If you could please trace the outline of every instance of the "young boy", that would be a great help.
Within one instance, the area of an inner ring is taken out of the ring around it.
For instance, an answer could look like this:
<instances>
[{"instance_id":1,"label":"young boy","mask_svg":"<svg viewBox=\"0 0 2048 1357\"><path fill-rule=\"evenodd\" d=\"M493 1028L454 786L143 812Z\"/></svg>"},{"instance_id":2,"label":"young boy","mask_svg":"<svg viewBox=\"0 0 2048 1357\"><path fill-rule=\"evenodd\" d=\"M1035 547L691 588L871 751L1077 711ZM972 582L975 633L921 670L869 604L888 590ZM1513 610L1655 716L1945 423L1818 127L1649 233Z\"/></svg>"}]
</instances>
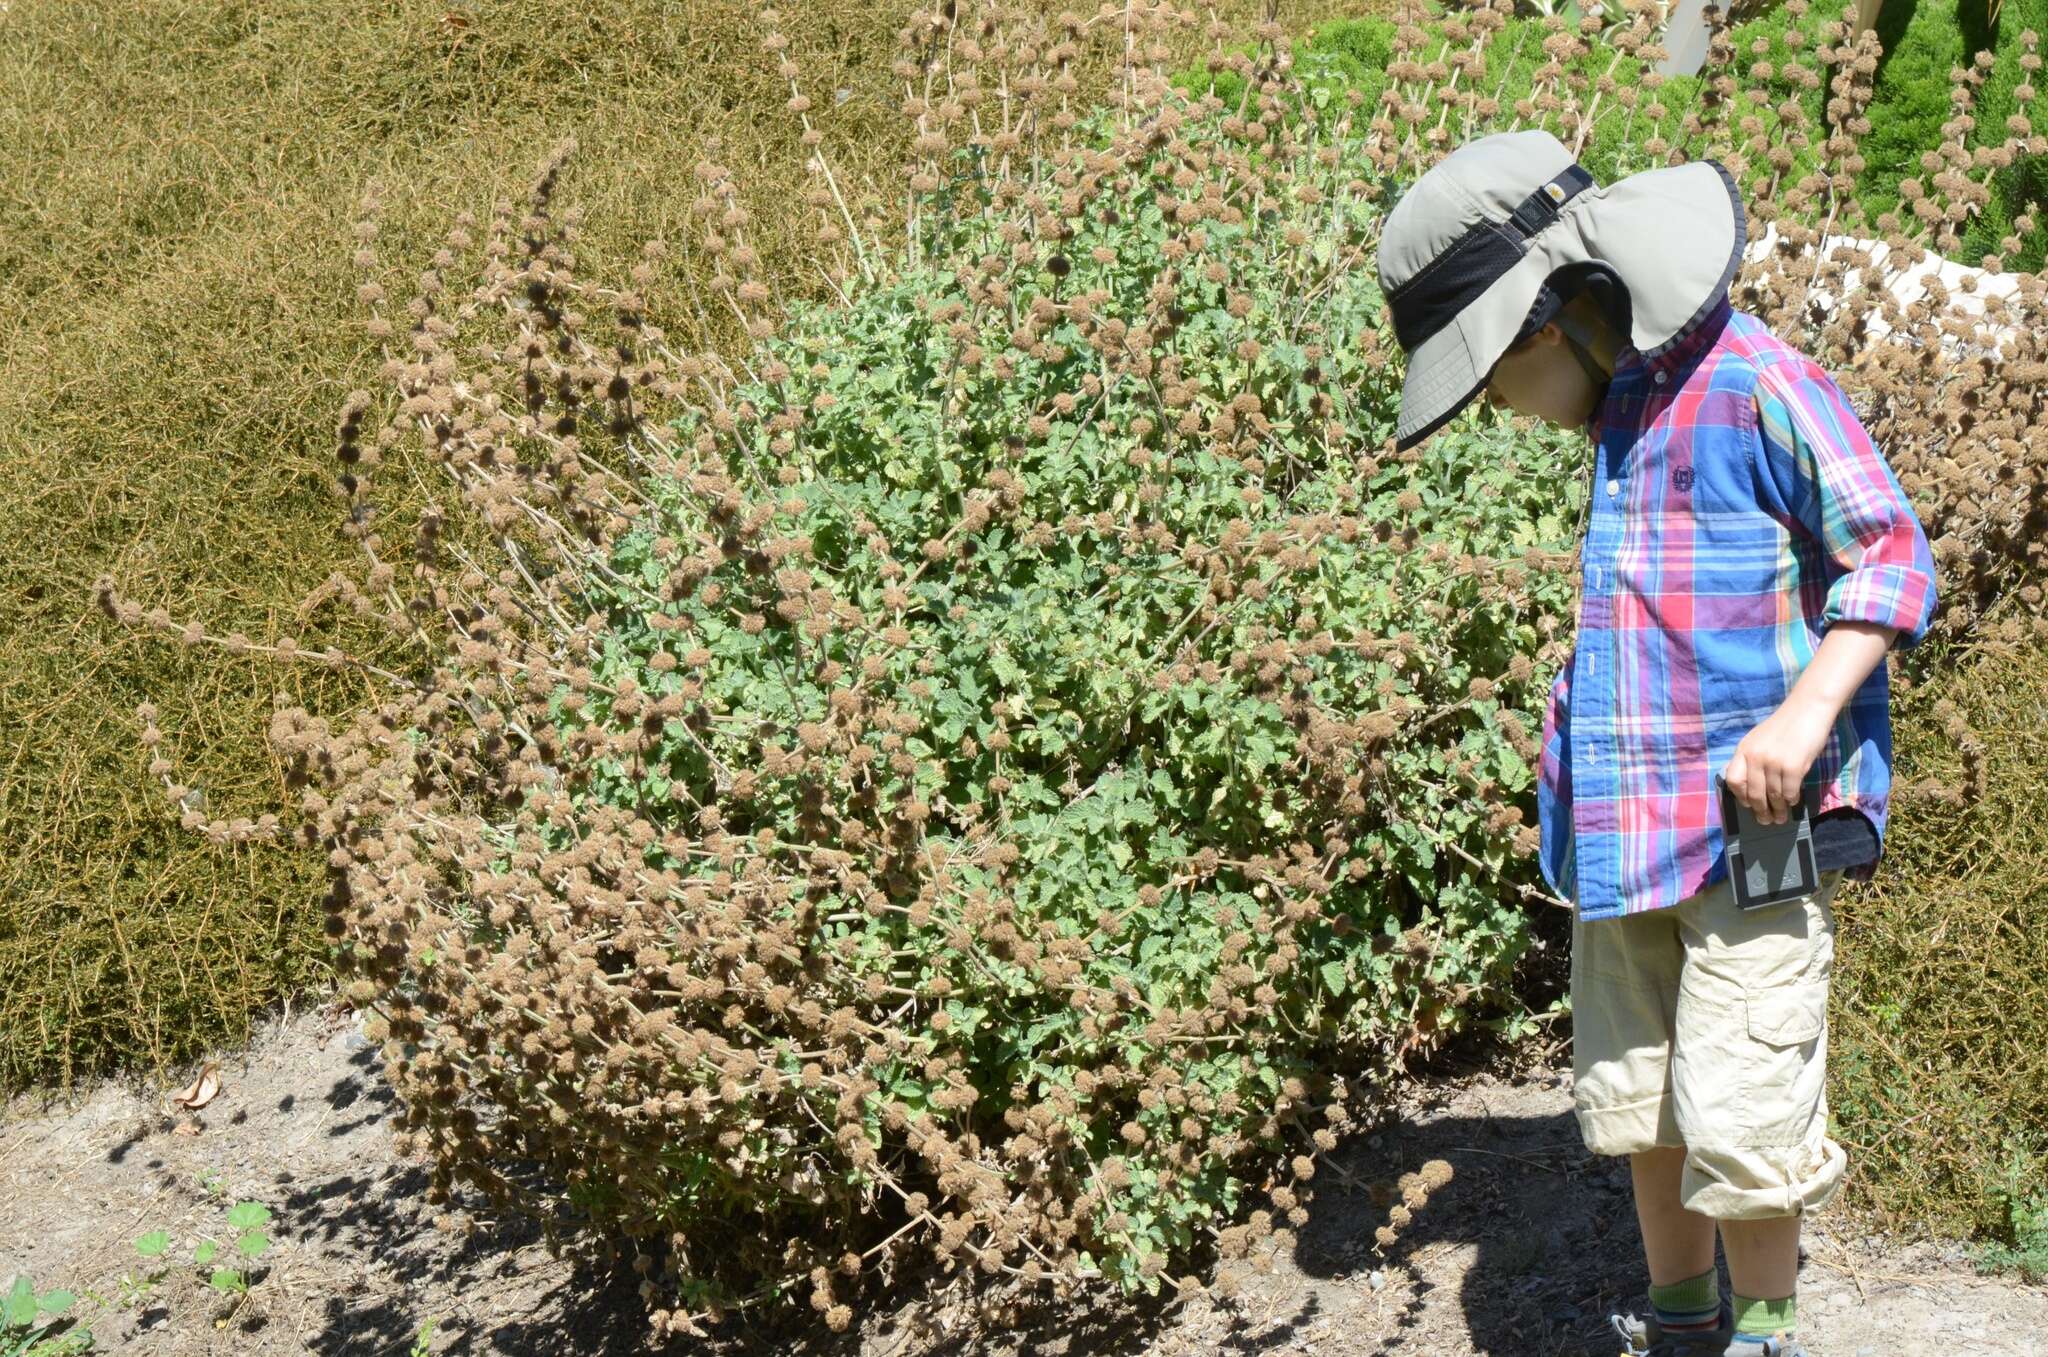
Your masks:
<instances>
[{"instance_id":1,"label":"young boy","mask_svg":"<svg viewBox=\"0 0 2048 1357\"><path fill-rule=\"evenodd\" d=\"M1935 607L1932 554L1906 496L1830 376L1727 299L1747 236L1740 198L1728 171L1710 160L1646 172L1602 188L1544 131L1478 138L1430 170L1397 203L1384 225L1379 272L1407 364L1396 442L1413 447L1478 395L1590 437L1594 462L1576 648L1550 693L1539 782L1543 874L1574 906L1575 1110L1590 1151L1629 1157L1649 1275L1652 1319L1614 1318L1631 1351L1663 1357L1804 1357L1794 1338L1800 1218L1837 1192L1846 1156L1827 1135L1824 1069L1835 886L1874 873L1885 827L1891 760L1886 651L1920 641ZM1803 802L1813 816L1818 888L1805 897L1745 910L1728 879L1717 784L1720 780L1766 824L1784 824ZM1724 1306L1714 1264L1718 1228L1733 1299Z\"/></svg>"}]
</instances>

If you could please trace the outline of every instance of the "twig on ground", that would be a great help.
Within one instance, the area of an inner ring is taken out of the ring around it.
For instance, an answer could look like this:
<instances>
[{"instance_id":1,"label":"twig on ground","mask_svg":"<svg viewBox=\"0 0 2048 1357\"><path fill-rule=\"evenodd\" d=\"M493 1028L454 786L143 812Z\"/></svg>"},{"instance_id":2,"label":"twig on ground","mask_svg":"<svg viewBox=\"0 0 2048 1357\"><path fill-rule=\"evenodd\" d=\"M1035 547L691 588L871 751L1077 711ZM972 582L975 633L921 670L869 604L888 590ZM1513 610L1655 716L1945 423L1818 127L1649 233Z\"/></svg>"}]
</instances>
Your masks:
<instances>
[{"instance_id":1,"label":"twig on ground","mask_svg":"<svg viewBox=\"0 0 2048 1357\"><path fill-rule=\"evenodd\" d=\"M1504 1159L1525 1164L1552 1173L1565 1174L1570 1171L1566 1168L1545 1163L1519 1155L1485 1150L1474 1147L1448 1147L1444 1153L1460 1153L1473 1154Z\"/></svg>"}]
</instances>

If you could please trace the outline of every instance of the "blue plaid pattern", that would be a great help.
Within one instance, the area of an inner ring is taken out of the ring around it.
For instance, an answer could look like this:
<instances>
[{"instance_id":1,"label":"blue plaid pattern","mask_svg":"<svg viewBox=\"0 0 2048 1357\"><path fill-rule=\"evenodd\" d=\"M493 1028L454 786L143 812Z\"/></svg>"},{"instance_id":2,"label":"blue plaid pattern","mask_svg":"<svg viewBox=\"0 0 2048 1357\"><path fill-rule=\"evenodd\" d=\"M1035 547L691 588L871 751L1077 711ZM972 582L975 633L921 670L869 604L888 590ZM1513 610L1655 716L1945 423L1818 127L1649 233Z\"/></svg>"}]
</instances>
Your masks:
<instances>
[{"instance_id":1,"label":"blue plaid pattern","mask_svg":"<svg viewBox=\"0 0 2048 1357\"><path fill-rule=\"evenodd\" d=\"M1586 428L1597 446L1575 652L1554 684L1544 726L1539 788L1542 874L1588 920L1673 906L1727 875L1714 787L1739 741L1781 704L1832 622L1851 619L1897 629L1900 649L1919 644L1936 607L1934 568L1928 541L1900 485L1827 372L1724 299L1697 327L1652 360L1624 347L1605 400ZM1852 806L1870 816L1882 843L1891 778L1888 672L1880 664L1846 706L1805 780L1817 812Z\"/></svg>"}]
</instances>

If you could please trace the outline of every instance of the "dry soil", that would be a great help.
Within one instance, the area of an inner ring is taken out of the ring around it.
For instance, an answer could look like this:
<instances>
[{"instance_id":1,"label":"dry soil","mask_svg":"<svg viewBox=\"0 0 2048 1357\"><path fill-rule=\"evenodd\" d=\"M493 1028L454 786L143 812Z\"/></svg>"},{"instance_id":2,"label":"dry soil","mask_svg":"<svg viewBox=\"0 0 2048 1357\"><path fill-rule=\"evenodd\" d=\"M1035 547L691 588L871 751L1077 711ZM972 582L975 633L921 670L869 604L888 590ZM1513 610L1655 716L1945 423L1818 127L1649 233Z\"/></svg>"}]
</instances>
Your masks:
<instances>
[{"instance_id":1,"label":"dry soil","mask_svg":"<svg viewBox=\"0 0 2048 1357\"><path fill-rule=\"evenodd\" d=\"M413 1354L425 1321L436 1325L418 1352L478 1354L625 1354L648 1350L629 1284L546 1254L529 1225L507 1220L465 1233L435 1229L422 1166L392 1154L392 1099L350 1014L330 1007L279 1016L248 1050L218 1057L222 1092L196 1115L179 1112L156 1087L111 1081L68 1106L18 1101L0 1116L0 1285L17 1271L100 1298L80 1305L102 1350L153 1357L222 1352L260 1356ZM1511 1075L1469 1074L1429 1083L1396 1118L1342 1146L1319 1177L1310 1221L1249 1276L1235 1301L1172 1305L1102 1296L1019 1309L957 1278L904 1278L844 1336L805 1326L767 1334L736 1325L708 1340L676 1339L670 1351L745 1357L769 1351L835 1357L934 1357L968 1353L1138 1357L1219 1353L1314 1357L1414 1354L1432 1357L1612 1357L1605 1316L1638 1303L1644 1282L1624 1170L1583 1153L1570 1115L1569 1074L1540 1067ZM1812 1221L1801 1285L1802 1334L1813 1357L2031 1357L2048 1354L2048 1289L1975 1273L1959 1246L1878 1239L1826 1212ZM267 1204L276 1241L239 1306L211 1291L188 1257L196 1237L232 1238L224 1214L243 1198ZM1438 1157L1457 1171L1386 1257L1371 1242L1384 1217L1363 1185L1414 1169ZM172 1268L147 1295L123 1295L123 1278L140 1275L131 1240L155 1228L173 1233Z\"/></svg>"}]
</instances>

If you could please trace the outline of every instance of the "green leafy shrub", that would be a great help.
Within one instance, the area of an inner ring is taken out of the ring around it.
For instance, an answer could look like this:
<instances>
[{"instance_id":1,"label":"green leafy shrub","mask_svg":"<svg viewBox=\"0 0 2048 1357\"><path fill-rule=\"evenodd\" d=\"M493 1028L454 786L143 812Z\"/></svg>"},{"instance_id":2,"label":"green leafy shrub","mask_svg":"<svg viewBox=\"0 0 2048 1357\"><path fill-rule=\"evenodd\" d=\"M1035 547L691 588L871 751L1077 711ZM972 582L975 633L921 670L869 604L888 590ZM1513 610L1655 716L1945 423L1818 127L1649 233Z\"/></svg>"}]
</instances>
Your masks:
<instances>
[{"instance_id":1,"label":"green leafy shrub","mask_svg":"<svg viewBox=\"0 0 2048 1357\"><path fill-rule=\"evenodd\" d=\"M499 698L446 670L430 684L490 730L445 789L387 805L392 777L455 711L436 699L347 753L287 711L279 725L337 838L339 934L358 1000L377 1003L410 1138L457 1176L515 1202L531 1191L507 1165L534 1165L565 1185L550 1217L667 1245L657 1318L681 1327L765 1277L774 1295L808 1275L814 1305L845 1323L835 1286L922 1240L978 1266L1159 1288L1167 1265L1220 1236L1227 1252L1289 1216L1354 1091L1507 999L1508 972L1527 944L1528 849L1538 673L1572 602L1566 559L1582 484L1563 439L1488 427L1401 458L1383 454L1395 401L1370 257L1376 192L1335 149L1336 124L1281 138L1272 122L1168 103L1146 123L1085 120L1036 185L1009 186L986 151L921 168L914 260L846 280L846 301L791 310L731 379L690 358L679 370L707 391L639 452L646 474L629 483L499 453L499 416L423 391L407 404L443 431L442 456L496 525L519 523L501 474L554 486L531 504L562 568L529 604L464 573L446 596L467 663L507 666ZM528 218L529 274L492 264L475 297L523 296L505 352L538 356L568 255L539 202ZM707 164L702 209L737 270L751 253L723 171ZM1245 1160L1293 1164L1245 1227ZM352 494L377 461L353 404L342 424ZM509 371L463 384L472 394L534 387ZM740 306L764 300L743 273L728 281ZM488 257L512 252L502 215ZM599 389L632 398L626 370Z\"/></svg>"},{"instance_id":2,"label":"green leafy shrub","mask_svg":"<svg viewBox=\"0 0 2048 1357\"><path fill-rule=\"evenodd\" d=\"M1370 257L1378 189L1340 149L1347 124L1164 103L1148 72L1148 116L1081 119L1017 170L1000 140L954 152L928 133L905 258L840 274L845 300L764 325L746 219L720 166L700 166L708 245L733 269L721 284L761 339L737 373L691 356L663 388L634 292L614 303L625 342L588 356L623 367L540 376L531 360L579 353L567 223L548 217L549 165L520 236L498 215L473 299L449 304L438 272L414 307L427 379L373 442L353 400L340 425L345 478L366 547L387 554L368 491L407 420L424 419L446 467L505 544L501 578L430 569L451 556L432 517L412 549L429 591L387 619L395 630L439 617L456 647L409 706L330 744L305 714L284 710L274 729L337 869L334 928L359 1002L375 1003L412 1143L434 1151L443 1190L460 1178L553 1219L665 1247L648 1297L665 1323L808 1277L813 1303L843 1325L837 1286L924 1243L952 1262L1152 1289L1203 1246L1241 1252L1300 1199L1353 1094L1481 1014L1507 1010L1509 970L1528 944L1529 800L1541 664L1558 658L1580 477L1563 438L1479 427L1402 458L1384 453L1395 399ZM639 412L631 481L585 464L579 439L666 393L691 399L664 429ZM463 321L501 315L518 367L453 380ZM564 388L604 403L523 431L567 444L539 457L510 453L511 412ZM1244 1225L1246 1163L1279 1164L1283 1180ZM815 199L833 235L869 253L826 182ZM482 723L432 783L447 722ZM368 615L396 572L380 564L352 599ZM285 641L280 654L340 665L347 657ZM274 827L217 823L231 841Z\"/></svg>"},{"instance_id":3,"label":"green leafy shrub","mask_svg":"<svg viewBox=\"0 0 2048 1357\"><path fill-rule=\"evenodd\" d=\"M606 618L584 709L557 719L561 740L615 741L667 701L706 714L593 771L584 801L630 814L715 801L738 863L654 855L685 896L716 902L747 880L750 924L813 940L816 961L769 967L759 984L804 985L817 1007L770 1009L755 1020L782 1045L830 1045L849 1008L900 1013L853 1081L875 1086L857 1122L876 1153L925 1116L928 1134L1059 1154L1045 1189L1089 1202L1075 1242L1113 1279L1143 1280L1237 1207L1236 1150L1281 1148L1271 1104L1303 1109L1340 1069L1363 1071L1507 998L1500 987L1527 940L1526 915L1496 878L1528 830L1499 803L1531 787L1533 655L1570 606L1570 583L1545 566L1569 541L1578 482L1561 439L1445 438L1412 460L1375 457L1393 401L1369 343L1382 311L1367 272L1322 273L1333 256L1370 238L1375 214L1328 174L1304 175L1263 224L1206 222L1183 274L1153 199L1187 157L1224 152L1212 122L1194 120L1165 153L1128 159L1056 252L1004 262L1002 306L973 275L912 271L827 311L801 310L752 367L788 375L734 386L727 408L807 411L798 430L684 417L673 433L701 459L650 489L657 508L612 551L603 587L577 599ZM703 1210L780 1201L777 1173L833 1148L823 1120L754 1175L653 1224L696 1234ZM946 221L936 256L971 260L1002 233L1003 213L979 204ZM860 1150L823 1185L831 1220L876 1179ZM631 1217L641 1186L593 1164L606 1218ZM705 1137L770 1113L744 1097L703 1128ZM821 867L827 843L879 859ZM1301 288L1328 278L1309 317Z\"/></svg>"}]
</instances>

